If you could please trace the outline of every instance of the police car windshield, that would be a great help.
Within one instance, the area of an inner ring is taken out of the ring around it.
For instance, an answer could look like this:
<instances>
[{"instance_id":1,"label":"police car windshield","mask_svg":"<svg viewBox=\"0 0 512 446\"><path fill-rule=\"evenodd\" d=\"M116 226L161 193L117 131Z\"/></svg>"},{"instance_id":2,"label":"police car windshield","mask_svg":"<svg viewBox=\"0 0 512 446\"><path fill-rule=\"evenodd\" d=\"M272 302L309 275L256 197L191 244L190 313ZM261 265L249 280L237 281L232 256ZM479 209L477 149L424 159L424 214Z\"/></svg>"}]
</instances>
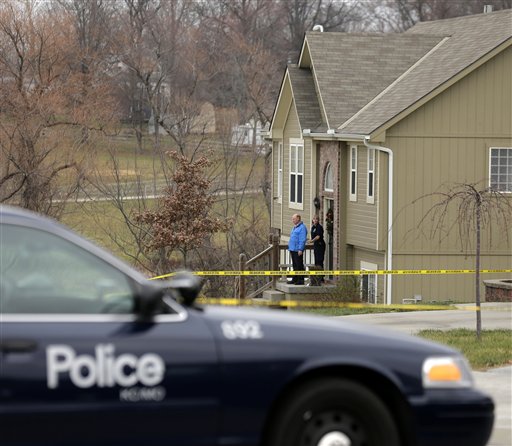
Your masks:
<instances>
[{"instance_id":1,"label":"police car windshield","mask_svg":"<svg viewBox=\"0 0 512 446\"><path fill-rule=\"evenodd\" d=\"M3 313L43 313L60 314L64 313L95 314L107 313L120 314L132 313L134 304L134 295L129 278L124 274L98 257L70 242L51 233L28 227L4 224L0 232L1 256L0 268L1 302Z\"/></svg>"}]
</instances>

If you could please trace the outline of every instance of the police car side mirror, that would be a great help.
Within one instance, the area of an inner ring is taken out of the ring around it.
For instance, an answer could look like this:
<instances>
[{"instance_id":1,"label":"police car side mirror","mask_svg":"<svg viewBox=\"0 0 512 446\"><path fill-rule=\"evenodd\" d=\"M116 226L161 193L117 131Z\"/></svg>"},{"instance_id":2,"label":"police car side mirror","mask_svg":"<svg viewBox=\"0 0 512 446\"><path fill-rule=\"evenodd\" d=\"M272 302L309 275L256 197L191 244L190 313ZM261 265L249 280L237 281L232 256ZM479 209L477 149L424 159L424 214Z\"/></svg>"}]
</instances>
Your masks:
<instances>
[{"instance_id":1,"label":"police car side mirror","mask_svg":"<svg viewBox=\"0 0 512 446\"><path fill-rule=\"evenodd\" d=\"M193 306L194 302L199 295L203 284L201 278L188 272L178 272L168 283L168 287L174 295L175 299L179 302L188 307Z\"/></svg>"},{"instance_id":2,"label":"police car side mirror","mask_svg":"<svg viewBox=\"0 0 512 446\"><path fill-rule=\"evenodd\" d=\"M135 302L135 312L143 319L149 319L156 314L161 313L162 303L162 299L166 294L166 289L157 283L146 283L137 290Z\"/></svg>"}]
</instances>

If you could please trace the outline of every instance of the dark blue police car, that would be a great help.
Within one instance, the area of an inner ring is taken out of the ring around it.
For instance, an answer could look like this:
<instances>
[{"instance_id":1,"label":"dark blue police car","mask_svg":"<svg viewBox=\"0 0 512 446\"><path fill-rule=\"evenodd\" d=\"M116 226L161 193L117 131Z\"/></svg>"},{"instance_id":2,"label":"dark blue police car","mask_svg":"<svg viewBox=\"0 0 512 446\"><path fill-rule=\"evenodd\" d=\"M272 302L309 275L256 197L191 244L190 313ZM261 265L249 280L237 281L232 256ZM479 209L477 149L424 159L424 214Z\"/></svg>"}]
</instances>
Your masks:
<instances>
[{"instance_id":1,"label":"dark blue police car","mask_svg":"<svg viewBox=\"0 0 512 446\"><path fill-rule=\"evenodd\" d=\"M189 445L334 446L485 445L493 428L493 400L473 388L471 374L462 355L449 348L412 337L394 335L334 320L253 309L199 307L193 302L201 287L196 277L181 275L169 283L152 283L128 266L55 222L12 207L0 207L0 311L0 441L1 445Z\"/></svg>"}]
</instances>

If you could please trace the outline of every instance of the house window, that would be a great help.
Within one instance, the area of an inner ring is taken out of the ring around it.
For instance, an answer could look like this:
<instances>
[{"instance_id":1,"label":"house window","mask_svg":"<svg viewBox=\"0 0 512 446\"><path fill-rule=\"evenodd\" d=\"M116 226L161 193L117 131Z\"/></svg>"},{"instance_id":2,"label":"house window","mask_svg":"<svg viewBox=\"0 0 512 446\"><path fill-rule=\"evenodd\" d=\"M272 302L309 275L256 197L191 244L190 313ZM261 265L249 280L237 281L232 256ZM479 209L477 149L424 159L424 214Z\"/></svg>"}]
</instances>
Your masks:
<instances>
[{"instance_id":1,"label":"house window","mask_svg":"<svg viewBox=\"0 0 512 446\"><path fill-rule=\"evenodd\" d=\"M357 146L351 146L350 151L350 201L357 201Z\"/></svg>"},{"instance_id":2,"label":"house window","mask_svg":"<svg viewBox=\"0 0 512 446\"><path fill-rule=\"evenodd\" d=\"M277 162L278 166L277 190L277 196L279 203L282 199L283 179L283 146L281 142L278 145L278 158Z\"/></svg>"},{"instance_id":3,"label":"house window","mask_svg":"<svg viewBox=\"0 0 512 446\"><path fill-rule=\"evenodd\" d=\"M490 147L490 158L489 167L490 171L489 176L489 187L497 191L512 193L512 148L494 147Z\"/></svg>"},{"instance_id":4,"label":"house window","mask_svg":"<svg viewBox=\"0 0 512 446\"><path fill-rule=\"evenodd\" d=\"M303 173L304 151L303 145L295 144L290 144L290 196L289 200L291 205L302 205L303 201Z\"/></svg>"},{"instance_id":5,"label":"house window","mask_svg":"<svg viewBox=\"0 0 512 446\"><path fill-rule=\"evenodd\" d=\"M331 163L328 163L325 172L324 186L324 190L328 192L332 192L334 191L333 182L333 176L332 167Z\"/></svg>"},{"instance_id":6,"label":"house window","mask_svg":"<svg viewBox=\"0 0 512 446\"><path fill-rule=\"evenodd\" d=\"M374 177L375 161L375 149L368 149L367 153L368 155L367 164L368 168L367 185L367 203L374 204L374 181L375 175Z\"/></svg>"}]
</instances>

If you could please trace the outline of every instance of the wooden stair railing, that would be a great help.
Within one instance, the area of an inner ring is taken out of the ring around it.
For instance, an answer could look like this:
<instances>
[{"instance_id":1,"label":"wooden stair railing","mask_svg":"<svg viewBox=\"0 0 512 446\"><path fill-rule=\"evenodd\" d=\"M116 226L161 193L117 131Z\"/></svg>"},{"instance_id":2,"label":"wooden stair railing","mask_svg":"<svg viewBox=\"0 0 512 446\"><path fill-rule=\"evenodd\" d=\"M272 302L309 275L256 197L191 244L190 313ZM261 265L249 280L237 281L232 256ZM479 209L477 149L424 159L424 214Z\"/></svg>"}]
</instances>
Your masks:
<instances>
[{"instance_id":1,"label":"wooden stair railing","mask_svg":"<svg viewBox=\"0 0 512 446\"><path fill-rule=\"evenodd\" d=\"M281 252L287 253L287 244L280 244L280 234L275 232L270 234L269 241L270 245L260 253L248 260L246 254L241 253L239 257L239 270L244 271L252 269L262 269L254 267L258 261L265 259L270 271L280 271L291 268L291 264L286 263L280 264L280 258L287 258L285 253L282 257ZM240 275L238 278L238 299L248 299L253 298L259 295L269 288L275 289L278 278L276 275L267 277L267 282L247 295L247 283L246 281L249 276ZM306 252L308 256L305 260L306 267L311 263L312 245L306 245ZM283 275L285 274L284 270Z\"/></svg>"}]
</instances>

